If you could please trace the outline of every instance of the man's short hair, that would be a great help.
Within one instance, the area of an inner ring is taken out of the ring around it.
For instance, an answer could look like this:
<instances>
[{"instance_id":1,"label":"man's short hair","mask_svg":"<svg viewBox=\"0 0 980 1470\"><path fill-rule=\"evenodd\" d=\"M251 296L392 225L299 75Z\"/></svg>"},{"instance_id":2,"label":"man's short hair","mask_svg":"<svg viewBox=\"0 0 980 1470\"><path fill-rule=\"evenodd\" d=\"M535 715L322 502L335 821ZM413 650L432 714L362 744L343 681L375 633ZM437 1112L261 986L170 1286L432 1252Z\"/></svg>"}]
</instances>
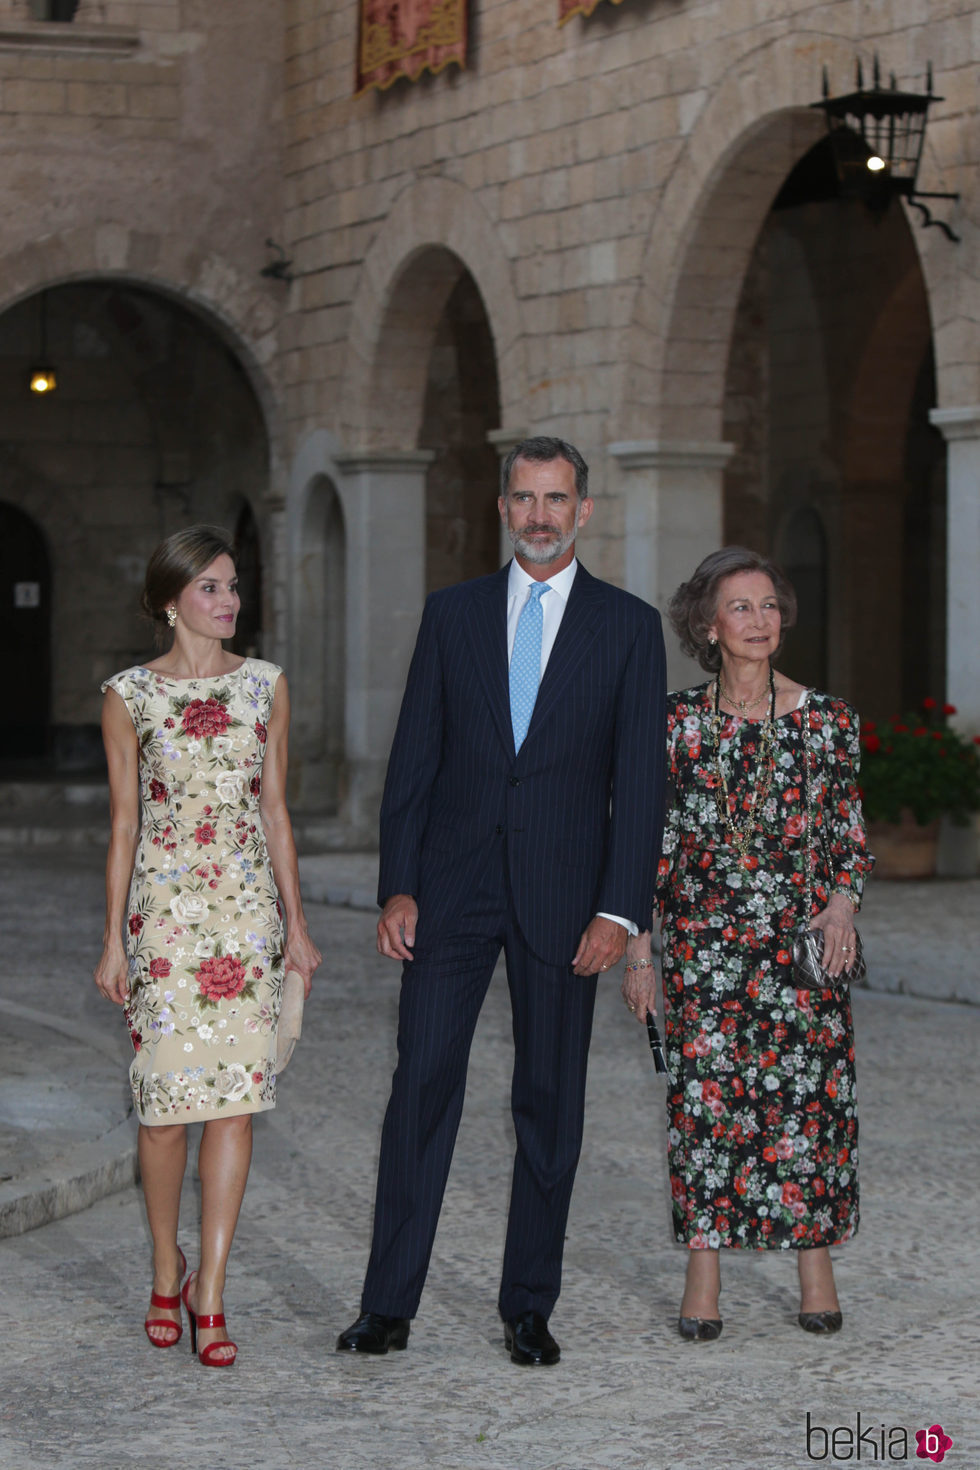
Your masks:
<instances>
[{"instance_id":1,"label":"man's short hair","mask_svg":"<svg viewBox=\"0 0 980 1470\"><path fill-rule=\"evenodd\" d=\"M507 497L513 467L518 458L534 463L548 463L561 459L570 464L574 472L576 494L580 501L588 496L588 467L581 454L573 445L557 437L535 436L523 440L512 448L502 463L500 475L500 493L502 500Z\"/></svg>"}]
</instances>

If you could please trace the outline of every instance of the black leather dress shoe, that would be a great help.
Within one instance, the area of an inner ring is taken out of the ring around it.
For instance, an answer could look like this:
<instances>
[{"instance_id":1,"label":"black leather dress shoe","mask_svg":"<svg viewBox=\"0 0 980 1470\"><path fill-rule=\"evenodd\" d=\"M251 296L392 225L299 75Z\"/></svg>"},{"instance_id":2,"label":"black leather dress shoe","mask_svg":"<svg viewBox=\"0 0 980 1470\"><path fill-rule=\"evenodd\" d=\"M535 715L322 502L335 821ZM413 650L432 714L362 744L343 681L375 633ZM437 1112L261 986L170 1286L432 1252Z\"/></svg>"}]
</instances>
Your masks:
<instances>
[{"instance_id":1,"label":"black leather dress shoe","mask_svg":"<svg viewBox=\"0 0 980 1470\"><path fill-rule=\"evenodd\" d=\"M363 1314L337 1338L336 1350L379 1355L387 1353L389 1349L402 1350L406 1348L410 1330L410 1319L369 1312Z\"/></svg>"},{"instance_id":2,"label":"black leather dress shoe","mask_svg":"<svg viewBox=\"0 0 980 1470\"><path fill-rule=\"evenodd\" d=\"M539 1312L529 1311L504 1322L505 1343L513 1362L522 1365L555 1365L560 1360L560 1347L549 1332L546 1319Z\"/></svg>"},{"instance_id":3,"label":"black leather dress shoe","mask_svg":"<svg viewBox=\"0 0 980 1470\"><path fill-rule=\"evenodd\" d=\"M826 1335L838 1332L842 1326L842 1313L838 1311L824 1310L816 1312L799 1312L798 1317L799 1326L808 1332L820 1335Z\"/></svg>"}]
</instances>

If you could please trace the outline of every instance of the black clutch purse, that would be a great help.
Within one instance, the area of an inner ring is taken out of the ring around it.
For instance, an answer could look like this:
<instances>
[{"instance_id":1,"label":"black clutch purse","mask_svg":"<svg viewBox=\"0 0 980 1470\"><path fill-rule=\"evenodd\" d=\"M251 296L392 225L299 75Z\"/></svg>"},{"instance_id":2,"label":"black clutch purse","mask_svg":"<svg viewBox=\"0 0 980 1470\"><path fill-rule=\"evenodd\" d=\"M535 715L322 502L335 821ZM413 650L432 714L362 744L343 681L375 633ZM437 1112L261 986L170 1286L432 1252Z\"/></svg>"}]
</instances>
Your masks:
<instances>
[{"instance_id":1,"label":"black clutch purse","mask_svg":"<svg viewBox=\"0 0 980 1470\"><path fill-rule=\"evenodd\" d=\"M855 929L854 936L853 964L834 977L823 966L824 935L822 931L807 927L798 929L794 939L792 952L794 980L799 988L824 988L839 989L853 983L860 983L867 974L867 966L860 937Z\"/></svg>"}]
</instances>

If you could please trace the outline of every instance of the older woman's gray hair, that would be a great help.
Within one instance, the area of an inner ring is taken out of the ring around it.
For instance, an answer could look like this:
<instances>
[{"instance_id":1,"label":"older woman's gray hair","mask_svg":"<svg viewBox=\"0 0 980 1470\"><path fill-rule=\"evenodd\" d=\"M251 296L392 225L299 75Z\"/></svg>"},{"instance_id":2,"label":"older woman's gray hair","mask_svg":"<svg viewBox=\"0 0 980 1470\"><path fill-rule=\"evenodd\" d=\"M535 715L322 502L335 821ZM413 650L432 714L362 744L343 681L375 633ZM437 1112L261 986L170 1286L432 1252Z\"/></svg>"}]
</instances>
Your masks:
<instances>
[{"instance_id":1,"label":"older woman's gray hair","mask_svg":"<svg viewBox=\"0 0 980 1470\"><path fill-rule=\"evenodd\" d=\"M784 634L797 620L797 600L792 586L780 568L760 554L742 546L726 546L708 555L699 565L689 580L681 584L668 603L667 615L685 654L695 659L708 672L717 673L722 666L719 646L709 643L708 632L717 614L720 584L728 577L741 573L761 572L772 581L781 618L781 635L777 655L781 649Z\"/></svg>"}]
</instances>

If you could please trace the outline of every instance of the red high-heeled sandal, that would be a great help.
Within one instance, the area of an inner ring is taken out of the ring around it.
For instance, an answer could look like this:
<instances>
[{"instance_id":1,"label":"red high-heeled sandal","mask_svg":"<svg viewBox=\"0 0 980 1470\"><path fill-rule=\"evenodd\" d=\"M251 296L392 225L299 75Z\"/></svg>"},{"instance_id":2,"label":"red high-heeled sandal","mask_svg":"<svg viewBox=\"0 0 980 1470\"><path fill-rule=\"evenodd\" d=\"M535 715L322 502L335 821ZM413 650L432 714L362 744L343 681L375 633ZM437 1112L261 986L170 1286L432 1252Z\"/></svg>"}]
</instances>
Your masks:
<instances>
[{"instance_id":1,"label":"red high-heeled sandal","mask_svg":"<svg viewBox=\"0 0 980 1470\"><path fill-rule=\"evenodd\" d=\"M174 1322L169 1319L148 1317L144 1322L144 1329L151 1344L158 1348L167 1348L175 1346L181 1338L183 1329L180 1321ZM179 1311L181 1303L180 1286L178 1286L178 1294L173 1296L165 1296L155 1291L151 1291L151 1307ZM170 1330L173 1334L164 1340L159 1340L151 1335L150 1328L162 1328ZM178 1254L180 1259L179 1284L186 1272L186 1259L178 1246Z\"/></svg>"},{"instance_id":2,"label":"red high-heeled sandal","mask_svg":"<svg viewBox=\"0 0 980 1470\"><path fill-rule=\"evenodd\" d=\"M191 1351L197 1354L199 1360L204 1366L219 1367L231 1367L237 1358L237 1345L229 1340L220 1340L204 1346L198 1354L197 1347L198 1330L225 1328L226 1320L223 1313L213 1314L196 1314L190 1306L189 1291L192 1283L198 1274L195 1269L188 1277L182 1292L183 1301L188 1314L190 1329ZM213 1357L219 1350L229 1348L233 1350L231 1357Z\"/></svg>"}]
</instances>

